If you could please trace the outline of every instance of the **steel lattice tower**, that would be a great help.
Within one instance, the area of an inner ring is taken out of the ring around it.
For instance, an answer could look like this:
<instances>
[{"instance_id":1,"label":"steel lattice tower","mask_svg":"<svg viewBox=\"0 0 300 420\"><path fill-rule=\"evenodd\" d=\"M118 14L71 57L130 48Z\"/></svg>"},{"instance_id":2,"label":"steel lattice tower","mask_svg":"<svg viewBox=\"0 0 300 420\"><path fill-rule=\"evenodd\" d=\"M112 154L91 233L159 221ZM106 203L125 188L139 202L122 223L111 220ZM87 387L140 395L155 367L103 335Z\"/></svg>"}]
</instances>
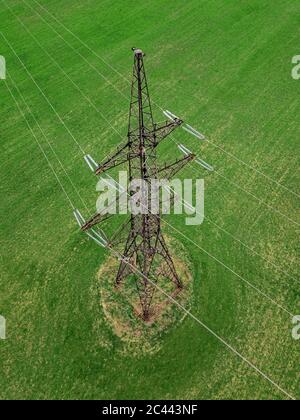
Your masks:
<instances>
[{"instance_id":1,"label":"steel lattice tower","mask_svg":"<svg viewBox=\"0 0 300 420\"><path fill-rule=\"evenodd\" d=\"M126 233L123 257L116 276L116 285L120 286L126 279L134 277L141 304L142 318L149 321L151 304L155 288L146 278L150 278L155 284L161 275L166 281L174 282L174 288L181 289L182 283L176 272L175 266L168 249L161 228L161 215L151 213L151 188L150 184L153 179L170 179L189 162L196 157L192 154L186 156L182 159L170 164L166 164L158 169L156 160L157 146L175 129L184 122L176 117L173 121L164 123L159 125L154 123L144 64L144 53L139 49L134 49L134 58L127 142L122 146L104 162L97 167L95 173L99 175L112 168L127 163L129 172L129 182L139 178L149 185L149 192L143 204L150 210L145 214L131 214L129 219L113 237L108 246L112 248L120 242L120 238ZM83 231L87 231L96 225L108 219L112 215L97 213L81 227ZM137 271L142 272L144 276L137 275ZM129 196L132 191L126 191Z\"/></svg>"}]
</instances>

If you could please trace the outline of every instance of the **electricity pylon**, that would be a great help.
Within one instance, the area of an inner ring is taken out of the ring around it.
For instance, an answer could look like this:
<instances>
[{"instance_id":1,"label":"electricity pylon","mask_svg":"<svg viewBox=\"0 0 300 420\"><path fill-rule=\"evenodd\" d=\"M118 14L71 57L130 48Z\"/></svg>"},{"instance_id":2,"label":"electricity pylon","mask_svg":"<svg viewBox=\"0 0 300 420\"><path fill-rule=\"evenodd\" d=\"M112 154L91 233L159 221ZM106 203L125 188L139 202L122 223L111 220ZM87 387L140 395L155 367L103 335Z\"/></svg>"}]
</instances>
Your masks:
<instances>
[{"instance_id":1,"label":"electricity pylon","mask_svg":"<svg viewBox=\"0 0 300 420\"><path fill-rule=\"evenodd\" d=\"M150 309L155 289L154 285L146 279L150 278L155 284L161 276L165 281L172 281L176 289L182 289L182 283L176 271L175 266L165 241L161 228L161 212L155 214L150 210L152 199L150 183L154 180L163 179L170 179L188 163L195 159L195 155L191 153L171 164L166 164L159 168L157 164L157 147L169 134L184 122L176 117L172 121L161 124L154 123L144 64L144 54L142 50L133 48L134 54L134 59L127 142L107 159L96 167L95 174L100 175L111 169L124 164L128 165L130 183L136 179L141 180L149 186L147 196L143 202L148 211L144 211L139 214L131 214L129 219L121 228L107 246L114 248L115 241L120 241L120 235L126 233L127 237L122 259L116 277L116 285L119 286L128 279L135 279L142 309L141 316L145 321L149 320L151 314ZM112 215L97 213L81 226L82 231L88 231L100 223L108 219ZM136 272L141 272L144 276L139 276ZM125 193L131 195L130 190Z\"/></svg>"}]
</instances>

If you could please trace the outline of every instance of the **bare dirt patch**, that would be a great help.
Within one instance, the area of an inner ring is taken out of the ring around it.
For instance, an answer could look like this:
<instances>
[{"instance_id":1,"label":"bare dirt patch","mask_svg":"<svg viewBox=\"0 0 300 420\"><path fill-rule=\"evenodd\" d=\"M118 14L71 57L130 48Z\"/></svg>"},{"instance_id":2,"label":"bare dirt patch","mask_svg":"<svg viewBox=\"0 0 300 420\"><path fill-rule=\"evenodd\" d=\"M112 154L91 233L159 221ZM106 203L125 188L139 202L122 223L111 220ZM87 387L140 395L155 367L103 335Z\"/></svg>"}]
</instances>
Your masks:
<instances>
[{"instance_id":1,"label":"bare dirt patch","mask_svg":"<svg viewBox=\"0 0 300 420\"><path fill-rule=\"evenodd\" d=\"M141 308L136 288L135 281L128 279L121 287L115 288L115 277L119 262L115 257L109 257L98 272L97 277L100 303L102 307L107 323L113 331L116 336L124 343L124 351L133 354L145 353L146 352L152 353L158 351L160 347L161 337L172 327L184 319L182 311L164 295L157 289L154 294L150 320L146 324L140 317ZM169 238L165 238L170 248L178 274L183 282L183 289L179 291L175 289L172 283L162 278L157 278L157 285L188 309L192 298L193 282L191 264L183 246L179 243Z\"/></svg>"}]
</instances>

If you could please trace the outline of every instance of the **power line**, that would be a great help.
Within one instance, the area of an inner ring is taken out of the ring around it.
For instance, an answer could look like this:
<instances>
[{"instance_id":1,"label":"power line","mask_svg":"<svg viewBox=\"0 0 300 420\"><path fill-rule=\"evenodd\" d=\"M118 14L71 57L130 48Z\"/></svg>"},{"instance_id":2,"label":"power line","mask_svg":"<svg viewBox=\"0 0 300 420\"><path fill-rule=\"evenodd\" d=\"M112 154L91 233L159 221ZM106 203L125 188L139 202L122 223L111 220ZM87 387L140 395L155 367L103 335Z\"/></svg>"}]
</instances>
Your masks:
<instances>
[{"instance_id":1,"label":"power line","mask_svg":"<svg viewBox=\"0 0 300 420\"><path fill-rule=\"evenodd\" d=\"M63 73L71 82L75 87L82 95L101 116L122 139L122 136L109 122L105 117L94 104L64 70L57 62L45 49L37 39L28 29L23 23L7 5L7 7L15 17L39 46ZM299 281L288 273L284 271L278 266L261 255L252 248L247 245L224 229L219 226L214 222L207 217L208 222L213 224L219 229L250 250L255 254L289 277L298 282ZM215 171L216 174L234 185L239 189L243 191L257 200L262 204L263 204L284 217L288 217L286 215L269 205L260 199L250 192L244 189L230 179L226 177L222 174L217 171ZM65 41L63 37L49 25L47 21L40 15L36 12L47 24L52 29ZM67 45L73 49L77 54L79 54L68 42ZM101 77L103 75L93 66L93 67ZM291 219L287 218L292 222L299 225ZM175 139L172 138L173 141L178 145ZM195 166L193 169L196 172ZM124 96L122 92L118 91ZM30 5L29 7L34 10Z\"/></svg>"},{"instance_id":2,"label":"power line","mask_svg":"<svg viewBox=\"0 0 300 420\"><path fill-rule=\"evenodd\" d=\"M203 328L212 335L226 347L237 356L245 363L254 370L267 381L287 397L292 400L297 400L289 392L284 389L273 380L260 369L245 357L231 345L193 314L175 299L161 288L149 278L145 279L154 285L153 286L163 294L171 301L183 311L192 319L195 321ZM23 112L20 108L17 101L7 83L5 82L8 89L18 109L25 121L29 129L38 145L42 151L44 156L52 171L58 183L66 197L72 209L74 209L74 206L66 191L58 177L47 156L34 133ZM146 277L143 273L138 270L125 259L123 255L116 252L110 249L111 252L115 254L117 258L122 258L125 263L131 265L131 268L140 275L145 278Z\"/></svg>"},{"instance_id":3,"label":"power line","mask_svg":"<svg viewBox=\"0 0 300 420\"><path fill-rule=\"evenodd\" d=\"M251 283L242 276L237 273L225 264L211 254L203 248L198 245L193 241L177 229L164 220L164 222L186 239L188 240L212 258L224 267L249 286L284 311L292 316L294 315L288 310L281 305L277 303L274 299L270 297L265 293ZM21 63L23 67L29 75L32 80L34 80L32 76L26 67L13 48L10 43L8 43L4 35L1 32L1 34L8 44L18 59ZM35 83L38 88L43 94L43 95L51 107L57 115L60 121L62 121L62 119L54 108L51 103L36 82ZM70 134L72 139L76 142L77 146L79 144L72 134L68 128L69 135Z\"/></svg>"},{"instance_id":4,"label":"power line","mask_svg":"<svg viewBox=\"0 0 300 420\"><path fill-rule=\"evenodd\" d=\"M48 158L43 148L39 142L35 134L27 120L22 110L19 106L11 90L8 85L8 84L5 79L5 83L9 92L16 103L16 105L22 116L26 122L27 125L38 145L41 151L48 163L48 164L52 171L56 179L59 184L72 208L73 209L75 208L68 194L65 189L56 173L56 172Z\"/></svg>"},{"instance_id":5,"label":"power line","mask_svg":"<svg viewBox=\"0 0 300 420\"><path fill-rule=\"evenodd\" d=\"M229 182L237 188L244 192L248 195L255 199L261 204L262 204L271 210L285 218L297 226L300 226L300 224L272 206L267 203L263 200L259 198L254 194L242 187L238 184L222 174L218 171L215 171L216 174ZM41 18L67 45L78 55L87 62L87 64L97 72L104 80L109 81L96 67L89 63L89 62L82 54L75 50L69 42L65 40L63 36L57 31L34 9L24 0L22 1ZM100 59L120 76L128 83L130 82L119 72L112 67L107 61L103 59L99 56ZM116 86L111 83L110 84L113 88L124 97L126 97ZM153 101L152 102L163 112L163 108L161 107ZM171 134L170 137L174 143L178 144ZM77 38L77 36L75 35L61 24L66 30L71 33ZM212 143L215 147L219 147L210 141L208 142ZM83 45L89 48L84 42ZM45 52L49 56L49 54L41 47ZM111 124L109 125L116 131ZM52 17L58 21L53 15ZM53 60L54 61L53 57L49 57ZM87 100L91 103L88 97ZM97 113L100 111L96 109ZM104 116L103 118L108 122ZM25 27L23 23L21 24ZM90 51L94 53L91 49ZM96 53L94 54L98 57ZM70 81L74 84L72 80ZM86 95L83 93L84 97ZM192 167L195 169L195 166ZM66 75L68 78L70 77Z\"/></svg>"},{"instance_id":6,"label":"power line","mask_svg":"<svg viewBox=\"0 0 300 420\"><path fill-rule=\"evenodd\" d=\"M17 86L11 77L10 76L10 80L22 99L23 103L24 103L33 119L37 125L42 134L51 150L55 156L59 163L66 176L74 189L76 193L88 212L89 214L89 210L81 195L72 180L54 149L51 144L41 127L39 123L32 112L27 102Z\"/></svg>"},{"instance_id":7,"label":"power line","mask_svg":"<svg viewBox=\"0 0 300 420\"><path fill-rule=\"evenodd\" d=\"M33 1L50 16L62 27L76 39L94 55L98 58L117 74L125 81L130 84L129 80L122 74L116 69L106 60L89 47L88 44L83 41L72 31L68 28L57 18L36 0ZM271 182L276 184L290 193L299 198L300 198L300 195L295 192L276 180L262 172L262 171L254 167L236 156L230 152L226 151L223 147L207 139L208 142L229 156L250 169L262 176ZM152 101L161 111L163 109L159 105ZM34 9L23 0L24 3L33 10ZM36 10L34 11L41 17ZM52 28L47 22L48 25Z\"/></svg>"},{"instance_id":8,"label":"power line","mask_svg":"<svg viewBox=\"0 0 300 420\"><path fill-rule=\"evenodd\" d=\"M23 3L38 15L42 20L44 22L51 28L53 32L57 34L59 38L61 38L68 47L79 56L94 70L115 90L122 96L127 100L127 96L116 86L106 77L92 64L76 49L54 28L48 23L44 17L37 12L33 7L24 0L23 1ZM13 12L11 8L6 4L6 6L11 12L13 14L16 16ZM23 23L21 24L25 27Z\"/></svg>"},{"instance_id":9,"label":"power line","mask_svg":"<svg viewBox=\"0 0 300 420\"><path fill-rule=\"evenodd\" d=\"M72 133L58 113L52 104L37 83L22 61L19 57L10 43L1 31L1 35L4 39L7 44L18 60L19 61L26 72L35 85L49 105L55 114L69 134L77 145L83 154L85 154L85 152L81 145L78 142Z\"/></svg>"}]
</instances>

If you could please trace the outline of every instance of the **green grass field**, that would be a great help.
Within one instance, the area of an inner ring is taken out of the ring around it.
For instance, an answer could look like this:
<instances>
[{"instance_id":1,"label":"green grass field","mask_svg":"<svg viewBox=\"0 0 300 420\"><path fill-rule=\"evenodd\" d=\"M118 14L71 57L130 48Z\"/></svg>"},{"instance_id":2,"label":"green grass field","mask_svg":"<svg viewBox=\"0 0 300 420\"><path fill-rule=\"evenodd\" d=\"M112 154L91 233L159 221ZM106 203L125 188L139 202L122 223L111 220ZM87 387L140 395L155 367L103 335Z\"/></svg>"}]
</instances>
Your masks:
<instances>
[{"instance_id":1,"label":"green grass field","mask_svg":"<svg viewBox=\"0 0 300 420\"><path fill-rule=\"evenodd\" d=\"M300 342L292 339L292 315L300 314L299 249L299 195L300 81L291 79L292 57L300 53L299 2L254 0L125 1L37 0L15 1L1 1L0 18L0 52L7 60L7 81L0 80L1 146L1 253L0 314L7 319L7 340L0 340L0 399L284 399L288 397L188 316L161 336L159 353L132 355L106 322L96 287L97 273L108 254L79 233L69 205L8 89L10 89L71 198L84 213L83 206L38 127L38 123L92 212L97 198L96 182L84 162L80 150L62 123L67 127L84 150L101 160L122 141L98 112L88 103L87 96L111 124L126 136L130 88L123 79L91 51L96 53L126 78L130 79L133 60L131 46L141 47L147 54L145 61L152 100L175 113L206 134L210 142L200 143L180 129L173 136L216 167L217 173L209 174L194 165L186 168L181 177L204 177L206 184L205 215L224 230L206 221L199 227L185 226L184 216L170 216L165 220L185 235L176 234L190 256L193 266L194 293L191 307L192 313L294 398L300 398L299 375ZM167 160L181 155L170 139L160 146L160 154ZM6 42L5 37L60 116L61 122ZM154 106L155 120L163 121L161 110ZM57 22L46 10L77 35L77 39ZM115 230L117 221L107 225L107 235ZM22 100L20 91L33 113L35 121ZM175 236L172 228L165 224L165 233ZM71 81L80 86L81 94ZM114 87L124 93L125 99ZM191 243L192 239L202 250Z\"/></svg>"}]
</instances>

